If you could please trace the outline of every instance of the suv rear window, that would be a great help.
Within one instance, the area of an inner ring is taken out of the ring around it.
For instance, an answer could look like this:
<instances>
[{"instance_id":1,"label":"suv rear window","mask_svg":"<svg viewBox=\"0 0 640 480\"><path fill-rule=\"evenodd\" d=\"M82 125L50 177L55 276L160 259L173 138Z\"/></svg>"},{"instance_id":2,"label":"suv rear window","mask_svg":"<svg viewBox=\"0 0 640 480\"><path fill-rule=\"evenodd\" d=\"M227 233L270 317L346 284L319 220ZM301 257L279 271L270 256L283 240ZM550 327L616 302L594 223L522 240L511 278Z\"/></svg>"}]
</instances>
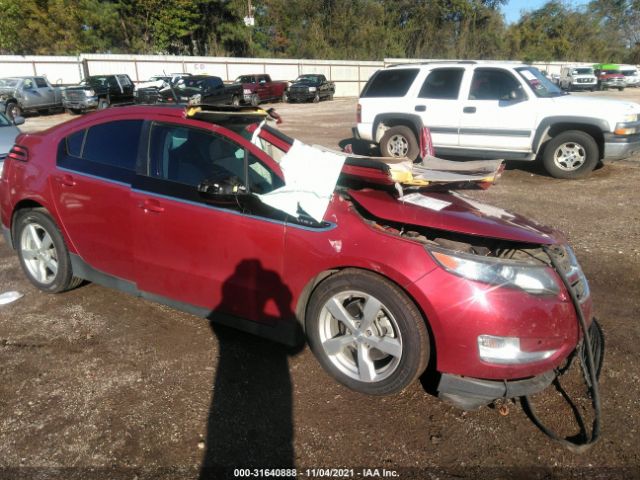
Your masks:
<instances>
[{"instance_id":1,"label":"suv rear window","mask_svg":"<svg viewBox=\"0 0 640 480\"><path fill-rule=\"evenodd\" d=\"M410 68L412 69L400 69L380 70L371 78L365 86L361 95L362 98L373 97L402 97L406 95L420 69Z\"/></svg>"}]
</instances>

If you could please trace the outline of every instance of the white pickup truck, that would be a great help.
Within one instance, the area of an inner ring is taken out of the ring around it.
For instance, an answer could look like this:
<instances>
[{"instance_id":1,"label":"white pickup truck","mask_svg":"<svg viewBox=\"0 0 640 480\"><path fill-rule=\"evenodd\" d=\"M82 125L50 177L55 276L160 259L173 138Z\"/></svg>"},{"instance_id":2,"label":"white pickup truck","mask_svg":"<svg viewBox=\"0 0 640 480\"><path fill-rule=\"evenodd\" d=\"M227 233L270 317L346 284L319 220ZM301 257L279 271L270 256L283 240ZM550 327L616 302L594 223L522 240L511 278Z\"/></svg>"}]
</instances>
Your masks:
<instances>
[{"instance_id":1,"label":"white pickup truck","mask_svg":"<svg viewBox=\"0 0 640 480\"><path fill-rule=\"evenodd\" d=\"M358 102L357 126L353 133L356 137L379 145L383 156L417 158L419 150L418 139L421 126L425 124L430 130L436 154L440 156L475 158L500 158L508 160L540 160L549 174L558 178L578 178L588 175L602 159L620 159L640 152L640 104L629 102L569 95L551 82L537 68L518 63L461 61L397 65L377 71L365 85Z\"/></svg>"}]
</instances>

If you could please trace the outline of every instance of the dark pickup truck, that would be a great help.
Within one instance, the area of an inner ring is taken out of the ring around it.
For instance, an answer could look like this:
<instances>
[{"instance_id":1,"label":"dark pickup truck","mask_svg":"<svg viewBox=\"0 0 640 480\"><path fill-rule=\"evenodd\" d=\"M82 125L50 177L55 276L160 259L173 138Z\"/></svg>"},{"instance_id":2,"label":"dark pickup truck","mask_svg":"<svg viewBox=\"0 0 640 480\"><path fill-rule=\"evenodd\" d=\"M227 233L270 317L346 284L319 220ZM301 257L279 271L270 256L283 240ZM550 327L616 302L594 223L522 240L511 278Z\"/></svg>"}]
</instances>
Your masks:
<instances>
[{"instance_id":1,"label":"dark pickup truck","mask_svg":"<svg viewBox=\"0 0 640 480\"><path fill-rule=\"evenodd\" d=\"M63 105L68 112L75 113L80 113L92 109L103 109L108 107L113 104L120 104L133 103L134 97L134 85L128 75L124 74L118 74L114 75L102 75L90 76L85 79L77 86L68 87L62 91L62 97Z\"/></svg>"},{"instance_id":2,"label":"dark pickup truck","mask_svg":"<svg viewBox=\"0 0 640 480\"><path fill-rule=\"evenodd\" d=\"M253 106L257 106L260 102L272 100L279 100L286 101L287 97L286 91L287 85L287 81L273 81L269 75L265 74L252 74L240 76L233 82L242 86L243 90L243 99L245 103L249 103Z\"/></svg>"},{"instance_id":3,"label":"dark pickup truck","mask_svg":"<svg viewBox=\"0 0 640 480\"><path fill-rule=\"evenodd\" d=\"M173 88L165 88L159 91L159 97L158 101L161 103L190 103L208 105L228 105L239 106L243 93L242 85L237 84L225 85L219 77L206 75L195 75L180 79Z\"/></svg>"},{"instance_id":4,"label":"dark pickup truck","mask_svg":"<svg viewBox=\"0 0 640 480\"><path fill-rule=\"evenodd\" d=\"M307 101L311 100L315 103L319 102L322 98L326 98L332 100L335 93L335 86L334 82L328 81L324 74L306 74L298 77L290 86L287 93L289 102L300 101Z\"/></svg>"}]
</instances>

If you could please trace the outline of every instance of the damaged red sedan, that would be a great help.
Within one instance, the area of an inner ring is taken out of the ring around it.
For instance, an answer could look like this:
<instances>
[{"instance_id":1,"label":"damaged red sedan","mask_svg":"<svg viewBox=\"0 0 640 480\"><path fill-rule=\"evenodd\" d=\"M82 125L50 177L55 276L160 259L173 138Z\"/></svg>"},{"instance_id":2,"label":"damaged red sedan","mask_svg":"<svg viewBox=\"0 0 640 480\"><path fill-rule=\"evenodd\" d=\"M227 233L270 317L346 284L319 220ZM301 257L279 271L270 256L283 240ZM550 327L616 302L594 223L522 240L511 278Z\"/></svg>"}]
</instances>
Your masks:
<instances>
[{"instance_id":1,"label":"damaged red sedan","mask_svg":"<svg viewBox=\"0 0 640 480\"><path fill-rule=\"evenodd\" d=\"M439 373L439 395L460 407L472 408L500 398L527 395L544 389L556 375L555 369L575 351L582 338L579 315L591 322L591 301L588 283L563 235L517 215L448 191L437 181L396 182L392 177L393 165L301 145L263 122L266 113L259 110L137 106L103 110L41 132L20 135L5 164L0 183L1 224L7 243L16 250L26 276L38 289L53 293L66 291L87 280L137 295L283 342L296 342L303 333L320 363L336 380L357 391L372 394L394 394L418 378L428 368Z\"/></svg>"}]
</instances>

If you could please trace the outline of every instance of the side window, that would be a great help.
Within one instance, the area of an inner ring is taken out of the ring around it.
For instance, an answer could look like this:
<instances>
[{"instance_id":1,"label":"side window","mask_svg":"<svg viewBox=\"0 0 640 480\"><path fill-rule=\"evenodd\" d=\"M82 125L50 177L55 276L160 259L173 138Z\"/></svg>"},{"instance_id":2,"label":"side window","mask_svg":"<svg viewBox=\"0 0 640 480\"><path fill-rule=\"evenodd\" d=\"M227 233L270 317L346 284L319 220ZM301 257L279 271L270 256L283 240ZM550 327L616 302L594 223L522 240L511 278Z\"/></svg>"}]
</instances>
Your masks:
<instances>
[{"instance_id":1,"label":"side window","mask_svg":"<svg viewBox=\"0 0 640 480\"><path fill-rule=\"evenodd\" d=\"M257 159L252 155L248 154L248 165L245 173L245 149L218 135L207 131L183 126L155 123L151 127L148 172L149 176L196 187L205 180L211 182L232 182L242 183L255 193L265 193L283 185L282 181ZM244 176L248 173L248 182Z\"/></svg>"},{"instance_id":2,"label":"side window","mask_svg":"<svg viewBox=\"0 0 640 480\"><path fill-rule=\"evenodd\" d=\"M492 69L476 69L473 77L469 95L469 99L476 100L508 100L513 99L515 95L522 90L520 83L508 72L502 70Z\"/></svg>"},{"instance_id":3,"label":"side window","mask_svg":"<svg viewBox=\"0 0 640 480\"><path fill-rule=\"evenodd\" d=\"M118 80L122 86L127 86L131 85L131 83L127 75L118 75Z\"/></svg>"},{"instance_id":4,"label":"side window","mask_svg":"<svg viewBox=\"0 0 640 480\"><path fill-rule=\"evenodd\" d=\"M223 85L222 80L216 77L215 77L208 79L207 84L212 90L215 89L221 88Z\"/></svg>"},{"instance_id":5,"label":"side window","mask_svg":"<svg viewBox=\"0 0 640 480\"><path fill-rule=\"evenodd\" d=\"M23 88L28 90L34 88L33 81L30 79L25 79L23 82Z\"/></svg>"},{"instance_id":6,"label":"side window","mask_svg":"<svg viewBox=\"0 0 640 480\"><path fill-rule=\"evenodd\" d=\"M361 97L402 97L406 95L418 73L419 69L398 69L380 70L371 78L365 86L362 93Z\"/></svg>"},{"instance_id":7,"label":"side window","mask_svg":"<svg viewBox=\"0 0 640 480\"><path fill-rule=\"evenodd\" d=\"M81 130L71 135L66 138L66 150L67 154L75 157L82 158L82 149L83 149L86 130Z\"/></svg>"},{"instance_id":8,"label":"side window","mask_svg":"<svg viewBox=\"0 0 640 480\"><path fill-rule=\"evenodd\" d=\"M452 69L448 68L439 68L429 73L422 86L418 96L421 98L440 99L457 99L458 97L464 70L459 68Z\"/></svg>"},{"instance_id":9,"label":"side window","mask_svg":"<svg viewBox=\"0 0 640 480\"><path fill-rule=\"evenodd\" d=\"M96 125L88 129L82 151L82 158L88 161L135 171L142 120L123 120Z\"/></svg>"},{"instance_id":10,"label":"side window","mask_svg":"<svg viewBox=\"0 0 640 480\"><path fill-rule=\"evenodd\" d=\"M120 88L115 76L109 76L107 79L108 84L109 88L115 89L119 89Z\"/></svg>"},{"instance_id":11,"label":"side window","mask_svg":"<svg viewBox=\"0 0 640 480\"><path fill-rule=\"evenodd\" d=\"M41 77L36 77L35 80L37 88L44 88L48 87L47 83L45 79Z\"/></svg>"}]
</instances>

